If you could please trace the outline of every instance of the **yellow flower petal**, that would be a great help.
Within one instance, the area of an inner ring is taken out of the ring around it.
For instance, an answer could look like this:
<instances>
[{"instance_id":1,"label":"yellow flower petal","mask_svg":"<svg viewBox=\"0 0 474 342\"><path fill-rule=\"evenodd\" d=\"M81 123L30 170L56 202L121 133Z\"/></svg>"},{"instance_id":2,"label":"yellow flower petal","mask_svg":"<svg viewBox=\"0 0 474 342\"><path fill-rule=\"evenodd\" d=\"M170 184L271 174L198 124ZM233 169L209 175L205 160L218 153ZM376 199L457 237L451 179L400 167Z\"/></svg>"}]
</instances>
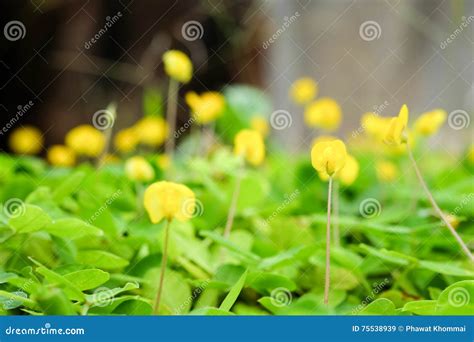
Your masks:
<instances>
[{"instance_id":1,"label":"yellow flower petal","mask_svg":"<svg viewBox=\"0 0 474 342\"><path fill-rule=\"evenodd\" d=\"M82 155L90 157L96 157L101 154L105 146L105 137L103 133L90 125L81 125L74 128L68 132L65 138L65 142L68 147L75 151L78 155Z\"/></svg>"},{"instance_id":2,"label":"yellow flower petal","mask_svg":"<svg viewBox=\"0 0 474 342\"><path fill-rule=\"evenodd\" d=\"M38 128L31 126L25 126L15 129L9 137L9 146L12 151L18 154L22 154L31 155L37 154L41 151L44 140L41 132Z\"/></svg>"},{"instance_id":3,"label":"yellow flower petal","mask_svg":"<svg viewBox=\"0 0 474 342\"><path fill-rule=\"evenodd\" d=\"M182 52L177 50L169 50L163 54L164 69L167 75L171 78L182 83L188 83L192 77L193 67L191 62L188 56Z\"/></svg>"},{"instance_id":4,"label":"yellow flower petal","mask_svg":"<svg viewBox=\"0 0 474 342\"><path fill-rule=\"evenodd\" d=\"M347 155L345 144L340 140L335 140L331 141L325 142L320 142L314 145L311 151L312 166L319 172L327 173L329 176L333 176L336 172L342 169L346 163Z\"/></svg>"},{"instance_id":5,"label":"yellow flower petal","mask_svg":"<svg viewBox=\"0 0 474 342\"><path fill-rule=\"evenodd\" d=\"M257 166L263 163L265 156L265 146L262 135L258 132L254 130L244 129L238 133L235 137L234 142L234 154L242 156L252 165Z\"/></svg>"}]
</instances>

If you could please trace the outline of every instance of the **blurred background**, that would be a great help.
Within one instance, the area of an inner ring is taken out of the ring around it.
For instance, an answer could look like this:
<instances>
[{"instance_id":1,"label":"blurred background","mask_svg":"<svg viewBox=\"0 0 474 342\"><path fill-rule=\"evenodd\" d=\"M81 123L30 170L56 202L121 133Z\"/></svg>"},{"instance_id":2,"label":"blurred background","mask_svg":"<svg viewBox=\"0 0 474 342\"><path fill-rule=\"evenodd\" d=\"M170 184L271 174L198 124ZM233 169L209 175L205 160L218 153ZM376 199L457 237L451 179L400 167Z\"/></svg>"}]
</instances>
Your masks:
<instances>
[{"instance_id":1,"label":"blurred background","mask_svg":"<svg viewBox=\"0 0 474 342\"><path fill-rule=\"evenodd\" d=\"M0 49L0 114L1 119L0 148L7 149L8 133L15 127L28 124L36 125L45 133L46 145L62 142L66 132L78 124L91 122L92 115L113 100L118 104L117 129L133 124L143 115L143 91L151 87L167 91L161 58L164 51L171 48L179 49L190 55L195 68L194 78L180 90L179 122L186 122L190 114L182 95L187 91L220 90L228 84L247 84L260 88L271 104L266 117L276 110L288 111L292 118L291 128L273 133L290 150L306 149L314 133L305 128L302 108L294 106L288 98L288 90L294 79L309 75L319 83L319 96L334 97L342 107L344 118L339 135L347 137L360 126L360 116L367 111L375 111L384 116L396 115L401 105L407 103L414 117L423 112L438 107L444 108L448 113L462 112L467 123L462 129L446 124L439 137L432 141L432 147L457 151L473 141L474 133L470 124L474 107L474 1L470 0L243 0L109 0L2 0L0 4L2 34Z\"/></svg>"}]
</instances>

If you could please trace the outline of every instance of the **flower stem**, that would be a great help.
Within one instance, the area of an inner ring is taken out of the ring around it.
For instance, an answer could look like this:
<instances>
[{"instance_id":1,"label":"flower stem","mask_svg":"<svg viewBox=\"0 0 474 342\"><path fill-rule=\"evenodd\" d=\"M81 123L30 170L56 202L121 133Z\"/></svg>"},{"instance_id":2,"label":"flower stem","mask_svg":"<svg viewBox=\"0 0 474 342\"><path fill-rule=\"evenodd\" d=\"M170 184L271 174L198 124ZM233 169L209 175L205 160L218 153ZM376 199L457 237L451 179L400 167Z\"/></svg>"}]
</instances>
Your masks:
<instances>
[{"instance_id":1,"label":"flower stem","mask_svg":"<svg viewBox=\"0 0 474 342\"><path fill-rule=\"evenodd\" d=\"M334 202L333 200L334 218L333 239L336 246L340 246L340 239L339 218L339 182L335 180L334 185Z\"/></svg>"},{"instance_id":2,"label":"flower stem","mask_svg":"<svg viewBox=\"0 0 474 342\"><path fill-rule=\"evenodd\" d=\"M324 300L324 304L328 305L329 301L330 274L330 254L331 232L330 228L331 210L331 202L333 182L333 178L332 175L329 179L328 189L327 212L327 216L326 239L326 262L325 277Z\"/></svg>"},{"instance_id":3,"label":"flower stem","mask_svg":"<svg viewBox=\"0 0 474 342\"><path fill-rule=\"evenodd\" d=\"M243 172L244 171L240 169L237 174L235 187L233 193L231 203L228 214L225 228L223 236L227 239L230 235L232 227L236 209L239 195Z\"/></svg>"},{"instance_id":4,"label":"flower stem","mask_svg":"<svg viewBox=\"0 0 474 342\"><path fill-rule=\"evenodd\" d=\"M442 211L437 204L426 184L415 160L411 148L407 145L407 149L409 157L415 170L416 175L424 190L432 206L437 214L446 225L451 233L457 241L461 247L464 252L472 262L474 262L474 258L471 252L462 239L450 223Z\"/></svg>"},{"instance_id":5,"label":"flower stem","mask_svg":"<svg viewBox=\"0 0 474 342\"><path fill-rule=\"evenodd\" d=\"M167 259L168 242L169 234L169 228L171 220L167 220L166 222L164 236L163 248L161 264L161 268L160 275L159 284L155 301L154 310L154 314L158 314L159 310L163 286L166 267Z\"/></svg>"},{"instance_id":6,"label":"flower stem","mask_svg":"<svg viewBox=\"0 0 474 342\"><path fill-rule=\"evenodd\" d=\"M170 78L169 83L167 99L167 121L169 132L165 145L165 151L168 156L172 158L174 152L175 144L175 139L174 135L176 130L177 106L177 100L179 83L175 79Z\"/></svg>"}]
</instances>

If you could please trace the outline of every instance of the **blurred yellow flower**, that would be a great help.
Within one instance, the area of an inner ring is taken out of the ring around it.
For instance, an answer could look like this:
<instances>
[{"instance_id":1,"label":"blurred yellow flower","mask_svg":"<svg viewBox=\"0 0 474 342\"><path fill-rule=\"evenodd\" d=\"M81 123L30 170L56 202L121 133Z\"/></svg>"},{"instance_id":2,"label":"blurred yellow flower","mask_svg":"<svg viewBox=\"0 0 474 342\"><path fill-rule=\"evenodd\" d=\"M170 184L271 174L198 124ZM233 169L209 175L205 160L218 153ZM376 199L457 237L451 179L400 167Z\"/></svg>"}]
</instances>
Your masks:
<instances>
[{"instance_id":1,"label":"blurred yellow flower","mask_svg":"<svg viewBox=\"0 0 474 342\"><path fill-rule=\"evenodd\" d=\"M317 94L318 90L318 86L316 82L312 78L308 77L304 77L294 81L290 88L290 98L297 104L302 105L306 104L314 99Z\"/></svg>"},{"instance_id":2,"label":"blurred yellow flower","mask_svg":"<svg viewBox=\"0 0 474 342\"><path fill-rule=\"evenodd\" d=\"M250 125L251 129L256 131L260 133L263 137L267 136L269 132L269 126L267 120L262 116L253 116L250 122Z\"/></svg>"},{"instance_id":3,"label":"blurred yellow flower","mask_svg":"<svg viewBox=\"0 0 474 342\"><path fill-rule=\"evenodd\" d=\"M31 126L24 126L19 128L15 129L9 137L9 146L12 151L18 154L24 154L31 155L38 154L41 150L44 142L42 134L40 130L35 127Z\"/></svg>"},{"instance_id":4,"label":"blurred yellow flower","mask_svg":"<svg viewBox=\"0 0 474 342\"><path fill-rule=\"evenodd\" d=\"M446 120L447 114L443 109L435 109L435 110L423 113L415 122L414 127L415 132L423 136L429 136L437 133L439 129Z\"/></svg>"},{"instance_id":5,"label":"blurred yellow flower","mask_svg":"<svg viewBox=\"0 0 474 342\"><path fill-rule=\"evenodd\" d=\"M132 128L128 128L121 130L115 135L114 140L114 145L116 149L120 152L125 153L132 152L136 147L138 143L138 133L136 129Z\"/></svg>"},{"instance_id":6,"label":"blurred yellow flower","mask_svg":"<svg viewBox=\"0 0 474 342\"><path fill-rule=\"evenodd\" d=\"M191 109L193 116L198 124L206 124L216 120L223 113L225 106L225 99L223 95L218 92L209 91L203 93L199 95L194 92L188 92L185 97L186 102Z\"/></svg>"},{"instance_id":7,"label":"blurred yellow flower","mask_svg":"<svg viewBox=\"0 0 474 342\"><path fill-rule=\"evenodd\" d=\"M169 50L163 54L163 58L164 68L167 75L171 78L182 83L188 83L192 77L193 67L191 61L187 55L181 51L175 50Z\"/></svg>"},{"instance_id":8,"label":"blurred yellow flower","mask_svg":"<svg viewBox=\"0 0 474 342\"><path fill-rule=\"evenodd\" d=\"M357 178L359 174L359 164L357 160L351 155L347 155L346 161L345 164L341 170L337 172L336 177L343 185L348 186L352 185Z\"/></svg>"},{"instance_id":9,"label":"blurred yellow flower","mask_svg":"<svg viewBox=\"0 0 474 342\"><path fill-rule=\"evenodd\" d=\"M389 161L380 161L376 163L376 174L378 179L382 182L391 182L397 179L399 172L397 166L393 163Z\"/></svg>"},{"instance_id":10,"label":"blurred yellow flower","mask_svg":"<svg viewBox=\"0 0 474 342\"><path fill-rule=\"evenodd\" d=\"M262 135L258 132L254 130L245 129L236 134L234 141L234 154L244 157L249 164L256 166L260 165L264 161L265 155L265 146Z\"/></svg>"},{"instance_id":11,"label":"blurred yellow flower","mask_svg":"<svg viewBox=\"0 0 474 342\"><path fill-rule=\"evenodd\" d=\"M167 170L171 165L171 159L168 155L164 154L162 154L157 157L156 162L158 167L163 170Z\"/></svg>"},{"instance_id":12,"label":"blurred yellow flower","mask_svg":"<svg viewBox=\"0 0 474 342\"><path fill-rule=\"evenodd\" d=\"M361 119L361 123L362 127L368 136L381 141L384 139L385 135L391 120L391 118L382 117L377 114L372 112L368 112L363 115Z\"/></svg>"},{"instance_id":13,"label":"blurred yellow flower","mask_svg":"<svg viewBox=\"0 0 474 342\"><path fill-rule=\"evenodd\" d=\"M99 155L103 150L105 146L105 138L104 134L92 126L90 125L81 125L74 128L68 132L65 138L65 142L67 146L76 152L76 154L91 157L95 157Z\"/></svg>"},{"instance_id":14,"label":"blurred yellow flower","mask_svg":"<svg viewBox=\"0 0 474 342\"><path fill-rule=\"evenodd\" d=\"M189 219L193 216L196 204L195 203L195 196L192 190L184 185L166 181L161 181L152 184L147 188L144 194L144 205L152 223L157 223L164 219L170 221L175 218L180 221L185 221Z\"/></svg>"},{"instance_id":15,"label":"blurred yellow flower","mask_svg":"<svg viewBox=\"0 0 474 342\"><path fill-rule=\"evenodd\" d=\"M335 140L338 138L330 135L321 135L317 137L312 141L311 147L318 143L323 142L327 142Z\"/></svg>"},{"instance_id":16,"label":"blurred yellow flower","mask_svg":"<svg viewBox=\"0 0 474 342\"><path fill-rule=\"evenodd\" d=\"M70 148L66 146L62 145L52 145L48 150L47 155L47 159L49 163L55 166L69 167L74 165L76 162L76 155L74 151Z\"/></svg>"},{"instance_id":17,"label":"blurred yellow flower","mask_svg":"<svg viewBox=\"0 0 474 342\"><path fill-rule=\"evenodd\" d=\"M311 103L306 107L304 115L306 124L311 127L318 127L328 131L332 131L336 130L339 126L341 122L341 115L342 117L341 109L337 102L333 99L329 98L321 98Z\"/></svg>"},{"instance_id":18,"label":"blurred yellow flower","mask_svg":"<svg viewBox=\"0 0 474 342\"><path fill-rule=\"evenodd\" d=\"M147 116L138 121L135 125L134 128L138 138L138 142L144 145L154 147L158 147L162 145L168 135L168 126L163 118L159 116Z\"/></svg>"},{"instance_id":19,"label":"blurred yellow flower","mask_svg":"<svg viewBox=\"0 0 474 342\"><path fill-rule=\"evenodd\" d=\"M311 157L312 165L318 172L322 173L326 173L330 176L334 176L334 174L343 168L346 162L347 157L347 153L345 145L341 140L334 140L332 141L324 142L320 142L314 145L311 151Z\"/></svg>"},{"instance_id":20,"label":"blurred yellow flower","mask_svg":"<svg viewBox=\"0 0 474 342\"><path fill-rule=\"evenodd\" d=\"M407 130L406 132L408 122L408 118L409 114L408 108L405 103L401 108L398 117L391 118L391 120L385 134L385 142L391 145L399 145L407 142Z\"/></svg>"},{"instance_id":21,"label":"blurred yellow flower","mask_svg":"<svg viewBox=\"0 0 474 342\"><path fill-rule=\"evenodd\" d=\"M152 167L145 158L139 156L135 156L128 159L125 164L125 172L127 176L130 180L141 182L146 182L150 181L155 177L155 173Z\"/></svg>"},{"instance_id":22,"label":"blurred yellow flower","mask_svg":"<svg viewBox=\"0 0 474 342\"><path fill-rule=\"evenodd\" d=\"M452 227L456 229L459 225L460 224L460 220L457 216L453 214L443 213L446 218L448 221L452 226Z\"/></svg>"}]
</instances>

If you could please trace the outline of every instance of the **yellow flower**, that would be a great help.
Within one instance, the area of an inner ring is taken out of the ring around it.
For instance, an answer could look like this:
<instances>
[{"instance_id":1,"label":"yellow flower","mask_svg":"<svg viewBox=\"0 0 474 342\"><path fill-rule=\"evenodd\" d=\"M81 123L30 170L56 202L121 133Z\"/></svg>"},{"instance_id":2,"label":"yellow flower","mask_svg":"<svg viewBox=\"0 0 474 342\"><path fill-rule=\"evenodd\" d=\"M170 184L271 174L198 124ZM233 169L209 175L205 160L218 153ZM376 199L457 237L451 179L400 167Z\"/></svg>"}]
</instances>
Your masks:
<instances>
[{"instance_id":1,"label":"yellow flower","mask_svg":"<svg viewBox=\"0 0 474 342\"><path fill-rule=\"evenodd\" d=\"M306 104L314 99L317 94L318 90L318 86L316 82L312 79L308 77L305 77L298 79L291 85L290 90L290 97L296 104L300 104L302 105Z\"/></svg>"},{"instance_id":2,"label":"yellow flower","mask_svg":"<svg viewBox=\"0 0 474 342\"><path fill-rule=\"evenodd\" d=\"M265 155L265 146L262 135L258 132L254 130L244 129L237 134L234 139L234 153L237 155L242 156L252 165L256 166L260 165L264 161Z\"/></svg>"},{"instance_id":3,"label":"yellow flower","mask_svg":"<svg viewBox=\"0 0 474 342\"><path fill-rule=\"evenodd\" d=\"M386 130L387 130L391 120L391 118L381 117L377 114L372 112L368 112L363 115L361 119L361 123L362 127L368 136L376 139L381 141L384 139Z\"/></svg>"},{"instance_id":4,"label":"yellow flower","mask_svg":"<svg viewBox=\"0 0 474 342\"><path fill-rule=\"evenodd\" d=\"M404 104L401 108L398 117L391 118L391 120L385 134L385 142L392 145L399 145L407 142L407 134L406 130L408 122L408 118L409 114L408 107Z\"/></svg>"},{"instance_id":5,"label":"yellow flower","mask_svg":"<svg viewBox=\"0 0 474 342\"><path fill-rule=\"evenodd\" d=\"M135 124L134 129L136 133L138 138L138 142L144 145L155 147L161 146L164 142L168 134L168 127L165 121L162 117L156 116L147 116L140 120Z\"/></svg>"},{"instance_id":6,"label":"yellow flower","mask_svg":"<svg viewBox=\"0 0 474 342\"><path fill-rule=\"evenodd\" d=\"M376 174L378 179L382 182L391 182L398 178L399 172L397 166L393 163L389 161L379 161L376 165Z\"/></svg>"},{"instance_id":7,"label":"yellow flower","mask_svg":"<svg viewBox=\"0 0 474 342\"><path fill-rule=\"evenodd\" d=\"M336 130L339 126L341 121L341 109L337 102L333 99L329 98L322 98L313 102L306 107L304 115L306 124L311 127L318 127L324 129L328 131L332 131Z\"/></svg>"},{"instance_id":8,"label":"yellow flower","mask_svg":"<svg viewBox=\"0 0 474 342\"><path fill-rule=\"evenodd\" d=\"M133 128L129 128L121 130L115 135L114 140L114 145L115 147L119 152L126 153L133 151L138 143L138 131Z\"/></svg>"},{"instance_id":9,"label":"yellow flower","mask_svg":"<svg viewBox=\"0 0 474 342\"><path fill-rule=\"evenodd\" d=\"M47 158L50 164L57 166L69 167L74 165L76 162L76 155L74 151L70 148L66 146L62 145L52 145L48 150L47 154Z\"/></svg>"},{"instance_id":10,"label":"yellow flower","mask_svg":"<svg viewBox=\"0 0 474 342\"><path fill-rule=\"evenodd\" d=\"M42 134L40 130L32 126L23 126L23 127L15 129L9 137L9 145L12 151L18 154L22 154L33 155L38 153L41 151L43 143L43 138Z\"/></svg>"},{"instance_id":11,"label":"yellow flower","mask_svg":"<svg viewBox=\"0 0 474 342\"><path fill-rule=\"evenodd\" d=\"M225 106L225 99L223 95L218 92L208 91L210 92L205 92L199 95L194 92L188 92L185 97L186 102L189 106L197 123L200 124L206 124L211 122L215 120L223 113Z\"/></svg>"},{"instance_id":12,"label":"yellow flower","mask_svg":"<svg viewBox=\"0 0 474 342\"><path fill-rule=\"evenodd\" d=\"M181 184L165 181L161 181L152 184L147 188L144 194L144 205L152 223L157 223L164 219L171 220L175 218L180 221L186 221L192 217L195 209L195 196L192 190Z\"/></svg>"},{"instance_id":13,"label":"yellow flower","mask_svg":"<svg viewBox=\"0 0 474 342\"><path fill-rule=\"evenodd\" d=\"M321 135L317 137L312 141L311 147L320 142L326 142L330 141L337 140L337 137L336 137L329 135Z\"/></svg>"},{"instance_id":14,"label":"yellow flower","mask_svg":"<svg viewBox=\"0 0 474 342\"><path fill-rule=\"evenodd\" d=\"M324 142L320 142L314 145L311 151L311 155L312 165L318 172L322 173L326 173L330 176L332 176L337 172L343 168L346 162L347 156L346 148L344 143L340 140L334 140L332 141Z\"/></svg>"},{"instance_id":15,"label":"yellow flower","mask_svg":"<svg viewBox=\"0 0 474 342\"><path fill-rule=\"evenodd\" d=\"M460 223L460 219L455 215L450 214L446 213L443 213L446 218L448 221L452 226L452 227L456 229L459 225Z\"/></svg>"},{"instance_id":16,"label":"yellow flower","mask_svg":"<svg viewBox=\"0 0 474 342\"><path fill-rule=\"evenodd\" d=\"M192 77L193 67L191 62L188 56L184 53L180 51L176 50L169 50L163 54L163 59L164 67L165 71L169 77L173 79L182 83L188 83Z\"/></svg>"},{"instance_id":17,"label":"yellow flower","mask_svg":"<svg viewBox=\"0 0 474 342\"><path fill-rule=\"evenodd\" d=\"M250 122L250 125L251 129L256 131L260 133L263 137L267 136L269 132L269 126L267 120L262 116L253 116Z\"/></svg>"},{"instance_id":18,"label":"yellow flower","mask_svg":"<svg viewBox=\"0 0 474 342\"><path fill-rule=\"evenodd\" d=\"M447 114L445 110L439 109L435 109L435 110L428 112L423 113L415 122L414 127L415 132L421 135L425 136L429 136L435 134L446 120Z\"/></svg>"},{"instance_id":19,"label":"yellow flower","mask_svg":"<svg viewBox=\"0 0 474 342\"><path fill-rule=\"evenodd\" d=\"M125 164L125 172L127 176L130 180L142 182L146 182L151 180L155 177L155 173L153 169L146 159L140 156L135 156L128 159Z\"/></svg>"},{"instance_id":20,"label":"yellow flower","mask_svg":"<svg viewBox=\"0 0 474 342\"><path fill-rule=\"evenodd\" d=\"M67 133L65 140L66 145L73 150L79 155L82 155L90 157L95 157L99 155L103 150L105 146L105 137L102 132L90 125L81 125L74 128Z\"/></svg>"},{"instance_id":21,"label":"yellow flower","mask_svg":"<svg viewBox=\"0 0 474 342\"><path fill-rule=\"evenodd\" d=\"M171 160L169 156L165 154L162 154L157 157L156 162L159 168L163 170L165 170L169 168L171 164Z\"/></svg>"},{"instance_id":22,"label":"yellow flower","mask_svg":"<svg viewBox=\"0 0 474 342\"><path fill-rule=\"evenodd\" d=\"M357 178L359 173L359 164L357 160L352 156L351 155L347 155L346 162L343 168L336 174L336 178L345 186L349 186L354 183L354 182Z\"/></svg>"}]
</instances>

